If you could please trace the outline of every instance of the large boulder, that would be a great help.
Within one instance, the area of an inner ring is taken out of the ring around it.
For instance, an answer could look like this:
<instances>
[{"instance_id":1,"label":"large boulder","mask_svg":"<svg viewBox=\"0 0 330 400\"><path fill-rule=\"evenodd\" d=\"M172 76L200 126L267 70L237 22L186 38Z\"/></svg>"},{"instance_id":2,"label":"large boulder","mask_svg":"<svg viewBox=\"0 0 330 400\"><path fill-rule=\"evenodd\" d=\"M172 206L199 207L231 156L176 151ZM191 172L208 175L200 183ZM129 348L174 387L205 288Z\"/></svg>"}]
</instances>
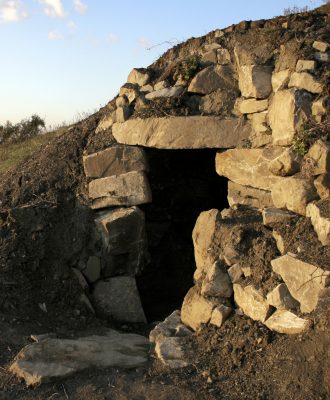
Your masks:
<instances>
[{"instance_id":1,"label":"large boulder","mask_svg":"<svg viewBox=\"0 0 330 400\"><path fill-rule=\"evenodd\" d=\"M145 153L143 149L138 147L121 145L116 145L99 152L88 155L83 157L83 160L85 175L90 178L100 178L114 175L118 175L133 171L146 171L148 167Z\"/></svg>"},{"instance_id":2,"label":"large boulder","mask_svg":"<svg viewBox=\"0 0 330 400\"><path fill-rule=\"evenodd\" d=\"M145 225L145 220L144 213L137 207L123 208L112 209L108 211L100 212L95 220L95 222L101 234L103 243L102 258L103 276L108 277L121 275L134 276L141 272L145 259L146 242Z\"/></svg>"},{"instance_id":3,"label":"large boulder","mask_svg":"<svg viewBox=\"0 0 330 400\"><path fill-rule=\"evenodd\" d=\"M100 314L114 319L120 321L134 323L146 323L146 318L142 306L135 279L134 277L115 277L105 280L107 281L100 281L96 283L92 296L95 307Z\"/></svg>"},{"instance_id":4,"label":"large boulder","mask_svg":"<svg viewBox=\"0 0 330 400\"><path fill-rule=\"evenodd\" d=\"M132 206L151 202L152 195L148 180L144 172L137 171L133 171L124 174L101 178L94 180L89 183L89 196L92 202L90 206L94 209L103 208L113 206Z\"/></svg>"},{"instance_id":5,"label":"large boulder","mask_svg":"<svg viewBox=\"0 0 330 400\"><path fill-rule=\"evenodd\" d=\"M241 142L249 137L252 129L249 122L243 122L236 118L226 119L221 119L217 117L205 116L193 116L185 117L182 116L178 117L168 117L160 118L152 117L144 119L132 119L120 124L113 124L113 134L115 138L119 143L166 149L187 149L210 148L229 148L238 146Z\"/></svg>"},{"instance_id":6,"label":"large boulder","mask_svg":"<svg viewBox=\"0 0 330 400\"><path fill-rule=\"evenodd\" d=\"M148 352L149 342L145 337L134 334L125 334L111 330L104 336L88 336L76 339L63 339L49 338L29 345L23 348L18 354L10 367L10 372L25 380L28 386L38 385L42 383L51 381L55 379L63 379L76 372L88 369L102 369L111 367L129 369L144 366L148 360Z\"/></svg>"},{"instance_id":7,"label":"large boulder","mask_svg":"<svg viewBox=\"0 0 330 400\"><path fill-rule=\"evenodd\" d=\"M300 308L302 313L310 313L316 308L321 291L330 284L330 272L319 267L302 261L290 255L285 255L271 261L271 264L274 272L280 275L288 288L290 293L300 304Z\"/></svg>"},{"instance_id":8,"label":"large boulder","mask_svg":"<svg viewBox=\"0 0 330 400\"><path fill-rule=\"evenodd\" d=\"M272 129L273 143L277 145L284 145L284 146L292 144L294 137L305 121L311 112L311 103L312 99L311 95L303 91L292 88L287 90L280 90L275 93L270 104L268 117L270 126Z\"/></svg>"}]
</instances>

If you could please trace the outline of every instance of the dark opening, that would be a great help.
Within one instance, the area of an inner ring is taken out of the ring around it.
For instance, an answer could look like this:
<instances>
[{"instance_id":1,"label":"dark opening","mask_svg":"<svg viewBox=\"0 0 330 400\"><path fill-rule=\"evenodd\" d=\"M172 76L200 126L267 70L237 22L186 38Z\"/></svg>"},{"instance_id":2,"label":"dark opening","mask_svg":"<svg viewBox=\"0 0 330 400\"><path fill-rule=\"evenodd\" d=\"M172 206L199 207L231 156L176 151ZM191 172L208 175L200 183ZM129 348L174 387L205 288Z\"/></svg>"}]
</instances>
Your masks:
<instances>
[{"instance_id":1,"label":"dark opening","mask_svg":"<svg viewBox=\"0 0 330 400\"><path fill-rule=\"evenodd\" d=\"M167 316L175 309L180 308L184 297L188 290L193 284L193 276L195 268L192 232L198 215L203 211L213 208L221 209L228 207L227 198L227 179L218 176L215 171L215 150L166 150L146 149L150 165L149 181L151 186L153 197L152 203L142 207L146 216L146 224L150 261L142 274L138 279L138 284L142 302L148 321L159 320Z\"/></svg>"}]
</instances>

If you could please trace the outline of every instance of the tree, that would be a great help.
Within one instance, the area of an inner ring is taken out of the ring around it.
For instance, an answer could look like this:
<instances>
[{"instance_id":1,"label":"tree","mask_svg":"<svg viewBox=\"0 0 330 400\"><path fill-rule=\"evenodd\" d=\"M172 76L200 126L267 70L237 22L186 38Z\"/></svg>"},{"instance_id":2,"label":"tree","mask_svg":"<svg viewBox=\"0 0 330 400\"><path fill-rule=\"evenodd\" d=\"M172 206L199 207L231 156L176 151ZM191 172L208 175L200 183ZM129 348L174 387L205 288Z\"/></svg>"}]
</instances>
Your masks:
<instances>
[{"instance_id":1,"label":"tree","mask_svg":"<svg viewBox=\"0 0 330 400\"><path fill-rule=\"evenodd\" d=\"M0 126L0 143L15 142L29 138L34 137L40 134L45 127L45 121L36 114L34 114L28 119L23 120L17 124L13 124L8 120L4 126Z\"/></svg>"}]
</instances>

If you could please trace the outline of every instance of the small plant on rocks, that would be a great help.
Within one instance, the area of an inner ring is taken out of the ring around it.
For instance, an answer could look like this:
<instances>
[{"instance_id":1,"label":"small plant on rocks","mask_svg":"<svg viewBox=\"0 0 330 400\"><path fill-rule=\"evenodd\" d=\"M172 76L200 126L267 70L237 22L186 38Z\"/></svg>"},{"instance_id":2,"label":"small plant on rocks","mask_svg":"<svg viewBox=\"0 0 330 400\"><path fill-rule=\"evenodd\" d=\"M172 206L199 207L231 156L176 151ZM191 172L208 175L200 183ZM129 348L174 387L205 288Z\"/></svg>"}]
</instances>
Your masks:
<instances>
[{"instance_id":1,"label":"small plant on rocks","mask_svg":"<svg viewBox=\"0 0 330 400\"><path fill-rule=\"evenodd\" d=\"M328 120L322 123L318 123L312 120L308 120L303 126L296 136L292 146L292 149L297 153L303 156L307 153L309 149L316 141L320 139L324 141L330 141L330 121Z\"/></svg>"}]
</instances>

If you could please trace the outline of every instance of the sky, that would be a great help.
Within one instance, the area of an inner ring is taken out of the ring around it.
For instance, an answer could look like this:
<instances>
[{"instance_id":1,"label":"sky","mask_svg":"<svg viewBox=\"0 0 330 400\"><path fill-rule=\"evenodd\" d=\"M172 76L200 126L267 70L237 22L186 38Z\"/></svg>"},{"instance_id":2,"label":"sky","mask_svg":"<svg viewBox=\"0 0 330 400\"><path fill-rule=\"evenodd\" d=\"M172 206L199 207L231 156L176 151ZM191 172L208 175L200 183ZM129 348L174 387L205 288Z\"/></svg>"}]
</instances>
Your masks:
<instances>
[{"instance_id":1,"label":"sky","mask_svg":"<svg viewBox=\"0 0 330 400\"><path fill-rule=\"evenodd\" d=\"M243 20L267 19L283 14L284 8L295 6L302 7L307 5L312 8L322 5L320 0L149 0L0 0L0 125L8 120L15 123L36 113L46 121L47 126L54 127L63 123L70 123L89 113L94 112L114 97L133 67L147 67L169 48L192 37L202 36L212 30L220 29Z\"/></svg>"}]
</instances>

